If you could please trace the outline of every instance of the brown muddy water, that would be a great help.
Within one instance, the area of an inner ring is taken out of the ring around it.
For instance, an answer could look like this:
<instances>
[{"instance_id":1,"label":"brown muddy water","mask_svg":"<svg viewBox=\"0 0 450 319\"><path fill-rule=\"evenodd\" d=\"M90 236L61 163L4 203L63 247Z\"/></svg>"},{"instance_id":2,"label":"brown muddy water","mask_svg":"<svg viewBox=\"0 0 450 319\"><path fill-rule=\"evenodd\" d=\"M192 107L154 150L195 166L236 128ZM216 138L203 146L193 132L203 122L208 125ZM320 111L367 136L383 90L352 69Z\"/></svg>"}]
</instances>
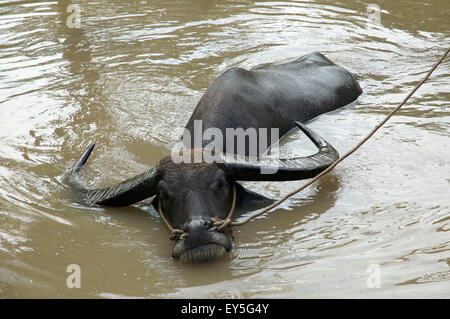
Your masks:
<instances>
[{"instance_id":1,"label":"brown muddy water","mask_svg":"<svg viewBox=\"0 0 450 319\"><path fill-rule=\"evenodd\" d=\"M246 1L0 1L0 298L105 298L128 297L163 298L333 298L450 297L450 58L440 65L431 78L399 113L358 151L321 180L264 216L234 230L234 250L228 257L206 264L188 265L172 260L168 231L146 203L127 208L86 208L77 203L61 181L62 174L92 141L98 144L82 176L89 186L104 186L124 180L158 163L174 144L174 130L184 126L201 95L216 77L231 66L250 67L263 63L284 62L317 50L355 74L365 92L356 103L311 121L309 126L332 143L342 155L350 149L378 123L405 96L450 44L450 1L438 1ZM281 183L244 183L247 187L275 199L301 185L302 181ZM283 154L292 154L303 148L306 139L295 135L282 144ZM67 286L68 265L79 265L81 288Z\"/></svg>"}]
</instances>

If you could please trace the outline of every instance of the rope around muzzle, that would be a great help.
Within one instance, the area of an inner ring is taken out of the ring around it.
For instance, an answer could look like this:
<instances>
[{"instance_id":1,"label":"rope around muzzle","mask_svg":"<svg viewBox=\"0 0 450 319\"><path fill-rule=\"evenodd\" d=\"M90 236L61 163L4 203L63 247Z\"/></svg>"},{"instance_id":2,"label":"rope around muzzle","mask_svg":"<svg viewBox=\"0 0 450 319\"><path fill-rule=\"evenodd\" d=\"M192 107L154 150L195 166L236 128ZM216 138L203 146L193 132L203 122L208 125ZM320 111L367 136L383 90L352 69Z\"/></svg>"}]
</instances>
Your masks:
<instances>
[{"instance_id":1,"label":"rope around muzzle","mask_svg":"<svg viewBox=\"0 0 450 319\"><path fill-rule=\"evenodd\" d=\"M211 226L207 231L224 231L227 227L231 233L232 214L233 215L235 210L236 204L236 187L237 186L233 185L233 194L232 205L228 214L226 218L222 219L215 217L211 217ZM189 233L180 229L173 228L170 223L166 218L163 213L161 202L159 199L158 204L158 212L161 218L171 233L168 239L175 241L184 239Z\"/></svg>"},{"instance_id":2,"label":"rope around muzzle","mask_svg":"<svg viewBox=\"0 0 450 319\"><path fill-rule=\"evenodd\" d=\"M222 231L227 227L231 232L231 226L240 226L278 206L292 196L303 190L331 171L335 167L346 158L352 154L357 150L368 140L404 105L423 83L427 81L433 72L444 60L450 51L450 46L440 59L433 66L424 77L411 91L396 108L392 111L376 126L370 131L368 135L361 140L357 145L330 165L330 166L308 182L287 194L264 209L249 216L243 220L238 222L231 219L235 209L236 201L236 189L233 185L233 202L229 213L225 219L223 219L212 217L211 219L212 225L209 231ZM175 241L186 237L188 233L179 229L174 229L167 220L162 212L161 203L159 200L158 211L162 219L171 232L170 239Z\"/></svg>"}]
</instances>

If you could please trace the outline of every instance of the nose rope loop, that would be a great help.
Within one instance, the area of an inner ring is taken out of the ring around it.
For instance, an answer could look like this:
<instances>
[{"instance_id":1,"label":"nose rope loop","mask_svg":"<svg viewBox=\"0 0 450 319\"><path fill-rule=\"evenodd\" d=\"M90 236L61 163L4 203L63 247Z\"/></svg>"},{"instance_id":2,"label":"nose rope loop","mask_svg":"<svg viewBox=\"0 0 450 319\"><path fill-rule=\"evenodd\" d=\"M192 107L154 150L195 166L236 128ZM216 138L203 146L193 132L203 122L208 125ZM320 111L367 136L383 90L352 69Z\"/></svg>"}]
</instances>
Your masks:
<instances>
[{"instance_id":1,"label":"nose rope loop","mask_svg":"<svg viewBox=\"0 0 450 319\"><path fill-rule=\"evenodd\" d=\"M226 228L229 227L231 231L231 226L232 220L231 218L234 213L236 205L236 187L237 186L233 185L233 199L231 208L226 218L225 219L221 219L216 217L211 217L212 225L209 231L222 231Z\"/></svg>"},{"instance_id":2,"label":"nose rope loop","mask_svg":"<svg viewBox=\"0 0 450 319\"><path fill-rule=\"evenodd\" d=\"M233 185L233 196L232 205L230 210L226 218L222 219L214 217L211 217L212 226L210 227L209 231L221 231L227 227L231 228L231 222L232 222L231 218L235 210L236 204L236 187L237 186ZM158 212L161 218L171 233L168 239L175 241L183 239L188 235L188 232L181 230L182 229L173 228L170 223L166 218L162 210L161 202L162 201L158 200Z\"/></svg>"},{"instance_id":3,"label":"nose rope loop","mask_svg":"<svg viewBox=\"0 0 450 319\"><path fill-rule=\"evenodd\" d=\"M182 239L183 239L189 234L181 229L173 228L168 220L167 220L162 211L161 202L162 201L158 200L158 212L161 218L171 233L169 237L170 240L176 241Z\"/></svg>"}]
</instances>

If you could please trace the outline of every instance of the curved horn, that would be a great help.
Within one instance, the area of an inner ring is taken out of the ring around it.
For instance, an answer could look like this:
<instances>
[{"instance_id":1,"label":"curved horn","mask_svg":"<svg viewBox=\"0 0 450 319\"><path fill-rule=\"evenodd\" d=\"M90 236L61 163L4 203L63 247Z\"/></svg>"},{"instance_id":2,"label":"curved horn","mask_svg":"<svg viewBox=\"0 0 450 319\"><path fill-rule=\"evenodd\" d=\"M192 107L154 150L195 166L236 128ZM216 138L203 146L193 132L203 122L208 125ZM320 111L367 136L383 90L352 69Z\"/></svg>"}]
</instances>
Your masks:
<instances>
[{"instance_id":1,"label":"curved horn","mask_svg":"<svg viewBox=\"0 0 450 319\"><path fill-rule=\"evenodd\" d=\"M91 144L80 157L73 167L66 175L67 180L71 186L81 193L83 197L88 203L93 204L112 206L127 206L140 201L156 194L156 186L159 176L157 166L143 173L110 187L94 189L87 189L81 182L78 177L78 173L87 160L93 149L96 144Z\"/></svg>"},{"instance_id":2,"label":"curved horn","mask_svg":"<svg viewBox=\"0 0 450 319\"><path fill-rule=\"evenodd\" d=\"M282 181L306 179L314 177L328 167L339 158L338 152L328 142L299 122L295 122L296 126L301 129L316 146L320 150L311 156L286 159L261 158L251 159L244 157L222 155L223 162L216 164L222 167L230 178L237 180L256 181Z\"/></svg>"}]
</instances>

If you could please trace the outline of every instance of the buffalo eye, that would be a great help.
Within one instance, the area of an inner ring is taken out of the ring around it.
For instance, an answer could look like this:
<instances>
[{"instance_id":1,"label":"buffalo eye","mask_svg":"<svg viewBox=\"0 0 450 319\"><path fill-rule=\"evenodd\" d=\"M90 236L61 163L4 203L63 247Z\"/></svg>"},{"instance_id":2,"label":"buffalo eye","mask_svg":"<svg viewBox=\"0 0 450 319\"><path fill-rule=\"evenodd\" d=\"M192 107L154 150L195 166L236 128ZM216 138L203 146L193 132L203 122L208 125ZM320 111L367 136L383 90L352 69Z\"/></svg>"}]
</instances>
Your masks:
<instances>
[{"instance_id":1,"label":"buffalo eye","mask_svg":"<svg viewBox=\"0 0 450 319\"><path fill-rule=\"evenodd\" d=\"M227 183L226 181L221 179L217 181L212 184L212 189L217 192L220 192L226 189Z\"/></svg>"},{"instance_id":2,"label":"buffalo eye","mask_svg":"<svg viewBox=\"0 0 450 319\"><path fill-rule=\"evenodd\" d=\"M162 200L166 200L170 198L170 196L168 192L164 190L160 190L159 194L159 198Z\"/></svg>"},{"instance_id":3,"label":"buffalo eye","mask_svg":"<svg viewBox=\"0 0 450 319\"><path fill-rule=\"evenodd\" d=\"M171 191L168 190L168 186L164 182L160 182L158 186L158 195L161 200L166 201L171 199L174 197Z\"/></svg>"}]
</instances>

